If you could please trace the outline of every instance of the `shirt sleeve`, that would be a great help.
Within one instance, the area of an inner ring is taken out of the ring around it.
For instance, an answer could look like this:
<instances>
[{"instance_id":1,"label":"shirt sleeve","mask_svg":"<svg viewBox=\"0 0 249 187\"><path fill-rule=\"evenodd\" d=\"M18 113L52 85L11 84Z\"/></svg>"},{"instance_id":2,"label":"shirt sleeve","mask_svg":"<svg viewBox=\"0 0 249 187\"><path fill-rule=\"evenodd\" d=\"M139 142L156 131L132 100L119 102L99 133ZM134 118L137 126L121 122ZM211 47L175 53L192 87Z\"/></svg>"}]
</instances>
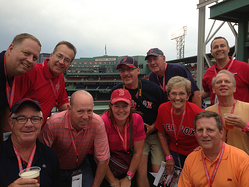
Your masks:
<instances>
[{"instance_id":1,"label":"shirt sleeve","mask_svg":"<svg viewBox=\"0 0 249 187\"><path fill-rule=\"evenodd\" d=\"M40 133L38 137L38 138L40 141L41 142L48 146L48 147L52 147L52 145L54 141L54 137L52 132L49 127L50 121L49 119L45 124Z\"/></svg>"},{"instance_id":2,"label":"shirt sleeve","mask_svg":"<svg viewBox=\"0 0 249 187\"><path fill-rule=\"evenodd\" d=\"M160 105L159 110L158 108L158 113L155 123L155 128L160 131L163 132L165 132L166 131L163 126L163 113L164 107L163 106L165 105Z\"/></svg>"},{"instance_id":3,"label":"shirt sleeve","mask_svg":"<svg viewBox=\"0 0 249 187\"><path fill-rule=\"evenodd\" d=\"M146 136L144 128L144 123L142 118L139 114L135 113L134 112L133 117L134 125L132 125L138 127L136 128L136 132L134 132L134 141L138 141L142 140L146 138Z\"/></svg>"},{"instance_id":4,"label":"shirt sleeve","mask_svg":"<svg viewBox=\"0 0 249 187\"><path fill-rule=\"evenodd\" d=\"M96 158L100 161L107 160L110 156L109 145L107 136L104 123L101 117L96 115L95 116L97 119L99 124L98 128L94 141L94 153Z\"/></svg>"}]
</instances>

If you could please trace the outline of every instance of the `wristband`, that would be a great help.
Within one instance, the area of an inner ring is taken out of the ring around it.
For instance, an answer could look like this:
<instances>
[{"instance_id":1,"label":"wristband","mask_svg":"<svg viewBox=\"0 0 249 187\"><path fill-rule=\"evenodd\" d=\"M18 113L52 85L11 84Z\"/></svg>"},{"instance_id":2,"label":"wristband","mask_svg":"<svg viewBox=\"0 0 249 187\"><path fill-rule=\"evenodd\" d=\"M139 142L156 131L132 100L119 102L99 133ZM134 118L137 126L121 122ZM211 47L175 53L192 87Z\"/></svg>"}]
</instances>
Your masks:
<instances>
[{"instance_id":1,"label":"wristband","mask_svg":"<svg viewBox=\"0 0 249 187\"><path fill-rule=\"evenodd\" d=\"M115 187L117 183L117 179L118 181L117 177L116 180L115 184L109 186L111 187Z\"/></svg>"},{"instance_id":2,"label":"wristband","mask_svg":"<svg viewBox=\"0 0 249 187\"><path fill-rule=\"evenodd\" d=\"M248 122L246 127L241 130L242 132L246 132L249 128L249 122Z\"/></svg>"},{"instance_id":3,"label":"wristband","mask_svg":"<svg viewBox=\"0 0 249 187\"><path fill-rule=\"evenodd\" d=\"M127 175L132 177L133 179L134 175L134 174L129 171L128 170Z\"/></svg>"},{"instance_id":4,"label":"wristband","mask_svg":"<svg viewBox=\"0 0 249 187\"><path fill-rule=\"evenodd\" d=\"M168 156L165 157L166 160L173 159L172 155L170 155Z\"/></svg>"}]
</instances>

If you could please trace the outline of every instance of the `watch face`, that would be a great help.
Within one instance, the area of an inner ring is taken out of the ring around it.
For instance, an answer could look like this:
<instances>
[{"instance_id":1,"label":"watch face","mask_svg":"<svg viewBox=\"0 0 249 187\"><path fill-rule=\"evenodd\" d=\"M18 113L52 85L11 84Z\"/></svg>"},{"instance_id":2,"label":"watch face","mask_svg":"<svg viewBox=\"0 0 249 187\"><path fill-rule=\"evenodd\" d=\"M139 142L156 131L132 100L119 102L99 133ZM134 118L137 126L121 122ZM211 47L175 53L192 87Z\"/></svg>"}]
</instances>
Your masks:
<instances>
[{"instance_id":1,"label":"watch face","mask_svg":"<svg viewBox=\"0 0 249 187\"><path fill-rule=\"evenodd\" d=\"M127 176L128 180L132 180L132 177L128 175Z\"/></svg>"}]
</instances>

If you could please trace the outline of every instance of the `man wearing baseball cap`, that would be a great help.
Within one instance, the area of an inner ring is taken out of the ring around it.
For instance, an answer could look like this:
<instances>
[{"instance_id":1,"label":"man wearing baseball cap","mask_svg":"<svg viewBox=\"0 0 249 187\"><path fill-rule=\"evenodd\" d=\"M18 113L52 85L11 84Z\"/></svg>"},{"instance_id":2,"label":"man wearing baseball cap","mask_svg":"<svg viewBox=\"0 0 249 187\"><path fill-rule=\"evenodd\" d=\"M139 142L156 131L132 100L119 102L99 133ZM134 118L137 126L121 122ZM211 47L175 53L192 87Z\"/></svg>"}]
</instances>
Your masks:
<instances>
[{"instance_id":1,"label":"man wearing baseball cap","mask_svg":"<svg viewBox=\"0 0 249 187\"><path fill-rule=\"evenodd\" d=\"M202 108L202 101L200 92L190 72L186 67L176 63L166 63L166 58L161 50L157 48L152 48L147 52L147 56L145 58L151 71L152 71L149 77L149 80L157 84L161 87L165 94L166 94L166 87L168 80L172 77L177 76L181 76L186 78L191 81L191 95L189 99L189 101L194 103L201 108Z\"/></svg>"},{"instance_id":2,"label":"man wearing baseball cap","mask_svg":"<svg viewBox=\"0 0 249 187\"><path fill-rule=\"evenodd\" d=\"M60 185L59 168L59 162L57 156L53 150L47 146L39 142L37 138L40 133L43 120L42 110L40 105L37 101L27 98L23 98L15 103L12 107L10 113L9 122L12 132L8 139L0 144L0 186L43 186L52 187ZM30 179L20 178L18 174L22 169L33 167L31 166L36 166L40 167L40 185L37 179Z\"/></svg>"},{"instance_id":3,"label":"man wearing baseball cap","mask_svg":"<svg viewBox=\"0 0 249 187\"><path fill-rule=\"evenodd\" d=\"M151 162L153 172L159 172L161 162L166 159L159 142L156 129L155 129L154 125L157 115L158 108L160 104L166 101L165 95L158 85L150 81L143 79L138 78L140 71L137 60L134 58L129 56L125 56L119 63L116 69L119 69L121 78L124 81L113 88L112 91L121 88L127 89L130 93L132 97L132 107L139 111L143 113L142 117L145 125L146 136L144 148L142 158L137 171L137 185L145 187L150 186L149 181L147 177L147 169L148 155L151 151L152 158Z\"/></svg>"}]
</instances>

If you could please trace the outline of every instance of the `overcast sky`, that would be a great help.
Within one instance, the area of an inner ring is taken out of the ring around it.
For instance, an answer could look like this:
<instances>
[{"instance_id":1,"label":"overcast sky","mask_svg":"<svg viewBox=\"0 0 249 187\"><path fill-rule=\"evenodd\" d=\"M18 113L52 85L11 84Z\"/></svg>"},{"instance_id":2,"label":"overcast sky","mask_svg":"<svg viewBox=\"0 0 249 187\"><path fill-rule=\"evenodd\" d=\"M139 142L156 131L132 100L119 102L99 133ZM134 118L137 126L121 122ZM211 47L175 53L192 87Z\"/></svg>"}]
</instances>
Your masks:
<instances>
[{"instance_id":1,"label":"overcast sky","mask_svg":"<svg viewBox=\"0 0 249 187\"><path fill-rule=\"evenodd\" d=\"M107 0L10 0L0 0L0 51L7 49L14 36L20 33L27 32L37 37L42 42L42 53L51 53L54 47L59 41L64 40L70 41L77 49L77 53L76 58L85 57L95 57L105 55L105 44L108 56L141 55L145 55L148 50L153 47L158 47L164 52L167 60L171 60L176 59L176 41L169 38L170 33L174 30L187 26L187 33L185 39L185 57L197 55L198 17L197 5L200 0ZM216 34L228 37L230 46L234 44L234 39L227 25ZM206 11L207 13L206 36L213 21L209 20L209 9L207 6ZM208 44L207 51L211 50Z\"/></svg>"}]
</instances>

